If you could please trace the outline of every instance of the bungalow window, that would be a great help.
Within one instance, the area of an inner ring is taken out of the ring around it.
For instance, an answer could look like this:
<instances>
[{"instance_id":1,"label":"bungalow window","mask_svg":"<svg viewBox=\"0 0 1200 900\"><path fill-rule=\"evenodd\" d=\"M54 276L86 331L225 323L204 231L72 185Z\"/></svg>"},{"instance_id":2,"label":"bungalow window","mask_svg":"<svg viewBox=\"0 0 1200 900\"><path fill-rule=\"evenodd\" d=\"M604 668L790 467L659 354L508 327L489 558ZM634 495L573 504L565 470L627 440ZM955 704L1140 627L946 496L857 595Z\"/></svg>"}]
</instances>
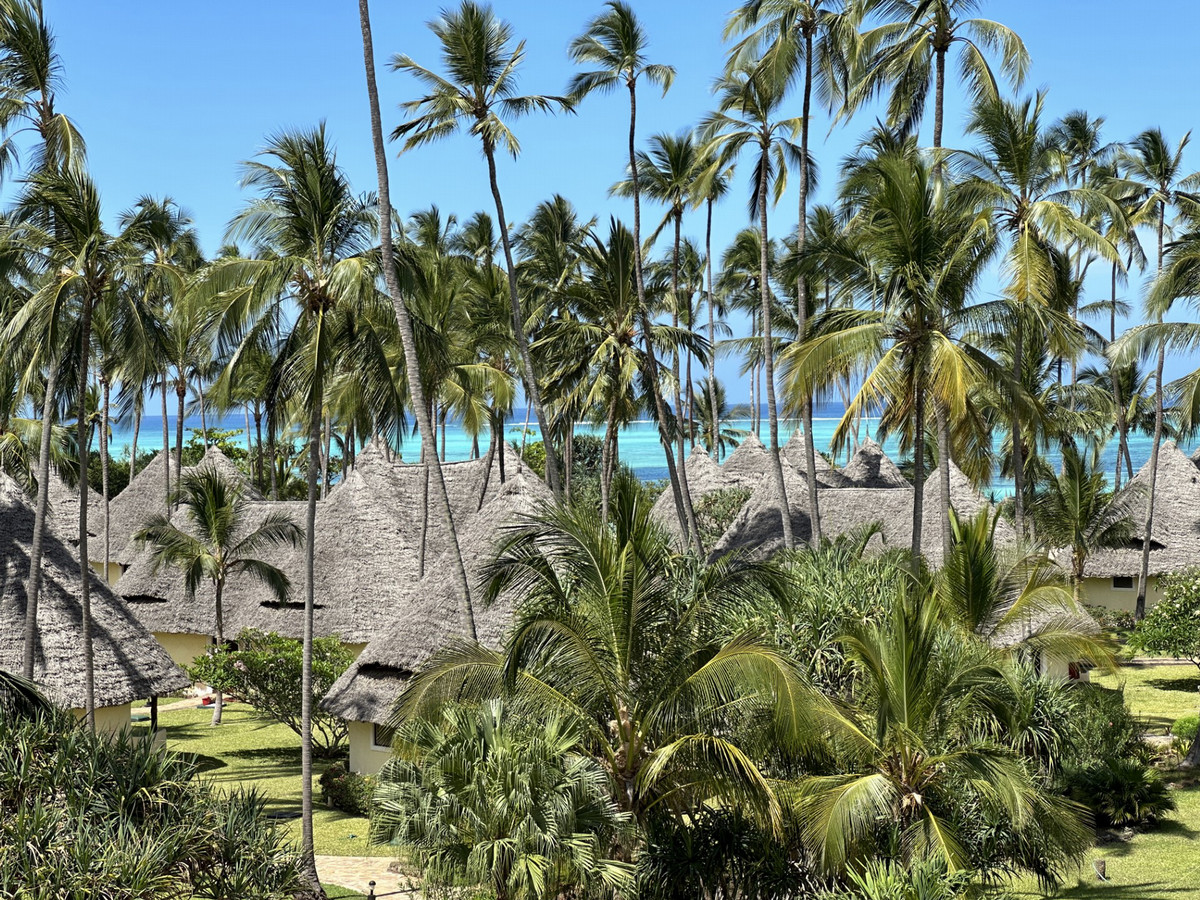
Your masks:
<instances>
[{"instance_id":1,"label":"bungalow window","mask_svg":"<svg viewBox=\"0 0 1200 900\"><path fill-rule=\"evenodd\" d=\"M1112 579L1112 587L1116 590L1133 590L1135 586L1133 576L1114 576Z\"/></svg>"},{"instance_id":2,"label":"bungalow window","mask_svg":"<svg viewBox=\"0 0 1200 900\"><path fill-rule=\"evenodd\" d=\"M391 751L395 736L395 730L387 726L377 723L373 723L373 732L372 743L375 749L386 750Z\"/></svg>"}]
</instances>

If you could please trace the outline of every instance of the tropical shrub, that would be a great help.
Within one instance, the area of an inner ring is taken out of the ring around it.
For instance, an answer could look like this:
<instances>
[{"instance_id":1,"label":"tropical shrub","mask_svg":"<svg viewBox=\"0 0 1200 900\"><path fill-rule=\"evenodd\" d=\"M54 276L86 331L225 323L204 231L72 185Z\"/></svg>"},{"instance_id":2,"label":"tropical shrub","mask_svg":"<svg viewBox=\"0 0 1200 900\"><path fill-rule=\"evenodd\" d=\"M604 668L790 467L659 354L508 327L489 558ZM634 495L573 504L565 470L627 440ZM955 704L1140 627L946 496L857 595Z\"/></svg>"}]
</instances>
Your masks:
<instances>
[{"instance_id":1,"label":"tropical shrub","mask_svg":"<svg viewBox=\"0 0 1200 900\"><path fill-rule=\"evenodd\" d=\"M1077 800L1093 809L1099 824L1117 826L1151 824L1167 812L1176 808L1174 799L1156 771L1138 760L1124 759L1113 759L1084 770L1074 778L1073 792Z\"/></svg>"},{"instance_id":2,"label":"tropical shrub","mask_svg":"<svg viewBox=\"0 0 1200 900\"><path fill-rule=\"evenodd\" d=\"M820 894L820 900L957 900L965 895L970 879L969 874L948 875L944 866L934 862L919 862L907 867L889 861L871 860L859 869L850 869L848 876L852 886Z\"/></svg>"},{"instance_id":3,"label":"tropical shrub","mask_svg":"<svg viewBox=\"0 0 1200 900\"><path fill-rule=\"evenodd\" d=\"M1196 739L1198 731L1200 731L1200 715L1189 715L1178 718L1173 724L1171 730L1172 735L1184 741L1190 742Z\"/></svg>"},{"instance_id":4,"label":"tropical shrub","mask_svg":"<svg viewBox=\"0 0 1200 900\"><path fill-rule=\"evenodd\" d=\"M700 497L695 503L695 512L702 544L707 549L711 549L729 527L753 492L747 487L737 486L711 492Z\"/></svg>"},{"instance_id":5,"label":"tropical shrub","mask_svg":"<svg viewBox=\"0 0 1200 900\"><path fill-rule=\"evenodd\" d=\"M1075 703L1070 722L1074 737L1064 748L1061 759L1065 769L1082 769L1113 760L1132 758L1145 759L1145 747L1140 737L1142 727L1126 704L1123 689L1110 689L1098 685L1076 683L1073 690Z\"/></svg>"},{"instance_id":6,"label":"tropical shrub","mask_svg":"<svg viewBox=\"0 0 1200 900\"><path fill-rule=\"evenodd\" d=\"M1127 635L1135 629L1137 622L1135 615L1132 611L1116 610L1100 605L1084 604L1085 609L1097 623L1103 631L1123 635Z\"/></svg>"},{"instance_id":7,"label":"tropical shrub","mask_svg":"<svg viewBox=\"0 0 1200 900\"><path fill-rule=\"evenodd\" d=\"M250 705L254 714L283 724L299 734L301 730L301 696L302 642L270 632L246 629L237 636L238 649L216 648L197 660L190 670L191 677L225 693L240 697ZM348 726L345 720L321 711L319 701L354 660L336 635L313 640L312 685L314 701L312 720L313 751L317 756L327 757L335 756L344 750L348 734Z\"/></svg>"},{"instance_id":8,"label":"tropical shrub","mask_svg":"<svg viewBox=\"0 0 1200 900\"><path fill-rule=\"evenodd\" d=\"M0 897L101 897L111 900L191 896L228 900L252 897L273 900L293 897L301 887L301 866L285 837L265 816L265 799L252 792L220 793L195 779L196 769L190 762L126 733L117 737L95 736L65 712L18 718L0 711Z\"/></svg>"},{"instance_id":9,"label":"tropical shrub","mask_svg":"<svg viewBox=\"0 0 1200 900\"><path fill-rule=\"evenodd\" d=\"M1200 567L1162 576L1159 583L1164 595L1138 624L1130 640L1130 645L1137 649L1189 660L1200 668Z\"/></svg>"},{"instance_id":10,"label":"tropical shrub","mask_svg":"<svg viewBox=\"0 0 1200 900\"><path fill-rule=\"evenodd\" d=\"M332 808L358 816L366 816L370 815L371 801L378 779L347 770L346 765L339 761L330 764L319 780L323 801Z\"/></svg>"},{"instance_id":11,"label":"tropical shrub","mask_svg":"<svg viewBox=\"0 0 1200 900\"><path fill-rule=\"evenodd\" d=\"M588 896L633 888L632 866L608 856L628 820L609 796L606 773L596 762L574 751L580 736L575 729L556 719L540 724L507 712L500 701L474 707L448 705L432 718L408 719L397 732L396 755L383 766L375 794L370 836L373 842L397 845L421 867L427 885L480 885L491 889L498 900L550 900L569 887Z\"/></svg>"}]
</instances>

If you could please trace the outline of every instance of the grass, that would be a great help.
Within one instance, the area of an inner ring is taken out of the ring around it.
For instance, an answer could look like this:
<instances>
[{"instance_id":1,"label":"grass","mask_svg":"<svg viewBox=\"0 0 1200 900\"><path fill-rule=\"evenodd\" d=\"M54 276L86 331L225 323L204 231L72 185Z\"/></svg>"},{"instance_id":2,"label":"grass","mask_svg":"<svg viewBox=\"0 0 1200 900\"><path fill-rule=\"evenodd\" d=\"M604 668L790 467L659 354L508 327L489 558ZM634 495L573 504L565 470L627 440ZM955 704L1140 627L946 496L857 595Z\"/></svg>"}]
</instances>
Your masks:
<instances>
[{"instance_id":1,"label":"grass","mask_svg":"<svg viewBox=\"0 0 1200 900\"><path fill-rule=\"evenodd\" d=\"M1093 849L1083 871L1073 883L1068 883L1056 897L1072 900L1165 900L1200 897L1200 782L1173 792L1178 808L1169 818L1150 831L1135 835L1131 840L1102 844ZM1196 713L1200 703L1200 671L1190 666L1164 665L1124 668L1109 676L1093 676L1093 682L1109 687L1124 686L1126 700L1135 714L1144 720L1152 733L1164 734L1177 717ZM1105 860L1108 882L1100 882L1092 869L1092 861ZM1025 885L1013 895L1022 898L1043 897L1043 893Z\"/></svg>"},{"instance_id":2,"label":"grass","mask_svg":"<svg viewBox=\"0 0 1200 900\"><path fill-rule=\"evenodd\" d=\"M210 727L211 709L190 709L167 711L159 715L159 726L166 729L168 748L196 755L203 775L223 787L243 786L255 788L268 798L268 811L282 814L299 814L301 792L299 736L286 727L253 717L244 705L225 707L222 726ZM368 819L326 808L321 802L319 786L315 783L331 761L316 759L314 763L314 843L317 855L366 856L390 856L390 848L369 846L367 842ZM289 836L298 842L300 837L299 818L283 821Z\"/></svg>"}]
</instances>

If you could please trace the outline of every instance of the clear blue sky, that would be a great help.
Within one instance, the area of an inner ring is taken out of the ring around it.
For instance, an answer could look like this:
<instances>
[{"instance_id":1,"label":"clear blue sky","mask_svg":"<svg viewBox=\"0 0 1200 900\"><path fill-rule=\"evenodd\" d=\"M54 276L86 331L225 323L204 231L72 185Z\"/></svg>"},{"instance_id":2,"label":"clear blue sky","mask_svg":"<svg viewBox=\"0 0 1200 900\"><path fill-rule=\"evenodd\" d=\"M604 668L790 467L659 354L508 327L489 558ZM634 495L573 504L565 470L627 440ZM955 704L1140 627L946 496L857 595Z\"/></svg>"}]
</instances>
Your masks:
<instances>
[{"instance_id":1,"label":"clear blue sky","mask_svg":"<svg viewBox=\"0 0 1200 900\"><path fill-rule=\"evenodd\" d=\"M66 84L58 106L77 121L88 143L90 164L110 220L142 194L171 195L193 213L207 250L216 251L229 217L246 198L238 186L238 163L260 150L266 135L278 129L308 127L324 119L339 149L339 160L362 191L375 188L356 3L351 0L262 0L146 3L127 0L44 0L64 64ZM1025 89L1047 88L1050 119L1077 108L1106 117L1106 139L1126 139L1148 126L1160 126L1173 143L1200 122L1193 86L1200 82L1200 57L1193 50L1200 27L1200 5L1191 0L1155 0L1141 4L1107 0L985 0L980 14L1007 23L1024 37L1034 64ZM557 192L571 199L584 216L632 215L627 203L608 198L607 189L624 171L628 100L620 94L586 100L575 116L530 117L515 124L524 147L520 160L503 162L499 178L510 218L521 219L540 201ZM722 26L733 0L637 0L635 6L651 37L650 58L677 66L677 82L665 99L647 91L640 99L640 136L689 127L712 107L711 84L723 64ZM435 204L464 218L477 209L492 209L484 165L474 140L464 135L391 161L393 204L405 212ZM521 89L531 93L561 93L572 71L565 47L601 5L591 0L500 0L495 7L528 43ZM385 132L401 121L397 104L418 94L416 84L386 66L392 55L401 51L434 68L439 65L435 43L424 23L441 9L439 4L374 0L372 10ZM841 158L873 123L877 111L866 110L828 136L828 116L818 111L812 132L824 182L817 199L829 199ZM716 214L714 246L719 249L747 222L744 176L737 191ZM969 147L960 134L966 107L956 90L948 100L946 144ZM794 228L796 213L793 190L774 214L779 228ZM732 401L747 396L732 364L722 372ZM1200 134L1185 157L1188 169L1200 169ZM697 213L684 229L702 240L703 220ZM1096 292L1107 291L1105 279L1097 279Z\"/></svg>"}]
</instances>

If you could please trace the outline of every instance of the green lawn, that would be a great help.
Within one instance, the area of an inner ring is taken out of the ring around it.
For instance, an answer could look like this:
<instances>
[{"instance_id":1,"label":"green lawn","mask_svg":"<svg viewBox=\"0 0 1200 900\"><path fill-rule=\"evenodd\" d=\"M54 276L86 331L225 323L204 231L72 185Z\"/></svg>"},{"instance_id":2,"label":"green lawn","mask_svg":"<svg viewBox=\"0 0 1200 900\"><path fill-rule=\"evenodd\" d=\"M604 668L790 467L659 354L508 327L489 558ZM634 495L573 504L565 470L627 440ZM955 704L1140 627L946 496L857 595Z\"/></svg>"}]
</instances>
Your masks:
<instances>
[{"instance_id":1,"label":"green lawn","mask_svg":"<svg viewBox=\"0 0 1200 900\"><path fill-rule=\"evenodd\" d=\"M234 705L225 708L222 726L210 727L211 709L187 709L160 713L159 725L167 730L167 743L171 750L197 754L204 775L222 786L238 785L255 788L270 798L269 807L272 812L299 814L301 789L299 737L285 726L266 722L251 716L245 705ZM320 801L320 787L315 783L330 762L317 759L315 763L314 792L314 834L315 852L320 855L389 856L389 848L369 846L367 842L367 819L328 809ZM299 840L299 820L286 820L285 825L293 839Z\"/></svg>"},{"instance_id":2,"label":"green lawn","mask_svg":"<svg viewBox=\"0 0 1200 900\"><path fill-rule=\"evenodd\" d=\"M1124 684L1126 700L1135 713L1146 720L1148 732L1159 734L1167 734L1171 725L1178 717L1200 713L1200 668L1188 664L1121 668L1113 675L1098 675L1093 673L1092 682L1109 687L1118 687Z\"/></svg>"}]
</instances>

